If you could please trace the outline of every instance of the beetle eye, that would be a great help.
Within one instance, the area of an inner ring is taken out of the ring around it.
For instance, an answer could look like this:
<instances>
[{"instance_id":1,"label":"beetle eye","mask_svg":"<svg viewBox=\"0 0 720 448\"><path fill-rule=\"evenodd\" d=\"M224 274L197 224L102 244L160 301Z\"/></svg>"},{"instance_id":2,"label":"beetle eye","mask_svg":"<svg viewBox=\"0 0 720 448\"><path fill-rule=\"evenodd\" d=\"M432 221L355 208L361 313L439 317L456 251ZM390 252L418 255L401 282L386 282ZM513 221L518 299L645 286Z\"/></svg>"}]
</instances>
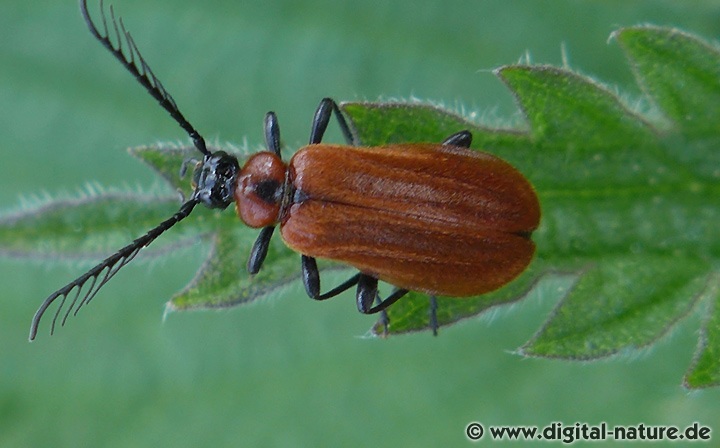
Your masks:
<instances>
[{"instance_id":1,"label":"beetle eye","mask_svg":"<svg viewBox=\"0 0 720 448\"><path fill-rule=\"evenodd\" d=\"M226 178L234 175L234 172L237 165L233 165L230 161L221 159L218 163L216 170L216 174L220 177Z\"/></svg>"}]
</instances>

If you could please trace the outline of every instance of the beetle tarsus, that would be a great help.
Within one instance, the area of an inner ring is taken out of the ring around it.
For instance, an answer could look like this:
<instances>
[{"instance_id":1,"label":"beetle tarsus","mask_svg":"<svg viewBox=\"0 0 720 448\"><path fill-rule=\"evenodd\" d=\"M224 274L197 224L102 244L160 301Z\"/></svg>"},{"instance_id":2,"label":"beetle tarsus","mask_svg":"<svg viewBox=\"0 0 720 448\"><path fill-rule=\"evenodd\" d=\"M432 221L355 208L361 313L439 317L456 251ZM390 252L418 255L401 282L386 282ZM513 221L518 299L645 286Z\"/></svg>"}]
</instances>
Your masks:
<instances>
[{"instance_id":1,"label":"beetle tarsus","mask_svg":"<svg viewBox=\"0 0 720 448\"><path fill-rule=\"evenodd\" d=\"M438 335L438 330L437 307L438 309L437 299L435 295L429 295L429 325L431 329L434 337Z\"/></svg>"},{"instance_id":2,"label":"beetle tarsus","mask_svg":"<svg viewBox=\"0 0 720 448\"><path fill-rule=\"evenodd\" d=\"M469 130L464 130L453 134L446 138L442 143L443 146L453 146L466 148L470 148L472 141L472 134Z\"/></svg>"}]
</instances>

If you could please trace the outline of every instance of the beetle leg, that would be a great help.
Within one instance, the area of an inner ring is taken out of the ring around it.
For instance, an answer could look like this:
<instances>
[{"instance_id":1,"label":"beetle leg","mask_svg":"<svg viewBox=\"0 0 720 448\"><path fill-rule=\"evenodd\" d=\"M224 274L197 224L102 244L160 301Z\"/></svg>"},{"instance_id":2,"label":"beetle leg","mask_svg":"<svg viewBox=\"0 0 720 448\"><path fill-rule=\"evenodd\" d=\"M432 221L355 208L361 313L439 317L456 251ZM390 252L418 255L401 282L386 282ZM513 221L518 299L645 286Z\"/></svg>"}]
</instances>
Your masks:
<instances>
[{"instance_id":1,"label":"beetle leg","mask_svg":"<svg viewBox=\"0 0 720 448\"><path fill-rule=\"evenodd\" d=\"M316 299L320 294L320 285L319 272L315 258L304 255L301 255L301 267L303 283L309 297Z\"/></svg>"},{"instance_id":2,"label":"beetle leg","mask_svg":"<svg viewBox=\"0 0 720 448\"><path fill-rule=\"evenodd\" d=\"M274 226L267 226L262 229L252 248L247 264L247 269L250 274L253 275L258 273L267 255L269 244L275 228Z\"/></svg>"},{"instance_id":3,"label":"beetle leg","mask_svg":"<svg viewBox=\"0 0 720 448\"><path fill-rule=\"evenodd\" d=\"M277 117L274 112L268 112L265 117L264 124L266 146L268 150L275 153L278 157L282 157L280 151L281 149L280 132Z\"/></svg>"},{"instance_id":4,"label":"beetle leg","mask_svg":"<svg viewBox=\"0 0 720 448\"><path fill-rule=\"evenodd\" d=\"M330 116L334 112L342 133L347 143L354 146L354 140L349 127L336 102L330 98L324 98L320 103L316 111L313 119L309 144L317 144L321 142L330 120Z\"/></svg>"},{"instance_id":5,"label":"beetle leg","mask_svg":"<svg viewBox=\"0 0 720 448\"><path fill-rule=\"evenodd\" d=\"M472 133L466 130L464 130L451 135L442 142L442 146L454 146L466 148L470 147L472 140Z\"/></svg>"},{"instance_id":6,"label":"beetle leg","mask_svg":"<svg viewBox=\"0 0 720 448\"><path fill-rule=\"evenodd\" d=\"M430 295L429 298L430 305L429 310L429 324L433 332L433 336L437 336L438 332L437 333L438 328L437 311L437 299L435 295Z\"/></svg>"},{"instance_id":7,"label":"beetle leg","mask_svg":"<svg viewBox=\"0 0 720 448\"><path fill-rule=\"evenodd\" d=\"M378 294L378 280L371 276L364 274L360 274L360 278L358 280L356 298L358 309L361 313L368 314L370 309L374 308L372 305ZM376 306L377 307L382 306L382 301Z\"/></svg>"},{"instance_id":8,"label":"beetle leg","mask_svg":"<svg viewBox=\"0 0 720 448\"><path fill-rule=\"evenodd\" d=\"M303 282L307 293L309 297L315 300L324 300L332 298L347 290L357 284L357 289L356 300L359 311L365 314L374 314L383 311L410 291L403 289L398 289L385 299L381 300L378 295L377 288L378 280L371 276L365 274L359 273L351 277L341 284L324 294L320 294L320 279L316 261L313 257L302 255L301 258ZM375 306L371 306L377 298L378 302Z\"/></svg>"},{"instance_id":9,"label":"beetle leg","mask_svg":"<svg viewBox=\"0 0 720 448\"><path fill-rule=\"evenodd\" d=\"M366 314L374 314L384 310L401 298L406 295L409 291L405 289L397 289L386 298L382 300L375 306L371 306L377 295L377 284L378 280L368 275L361 274L358 283L357 294L356 299L359 312Z\"/></svg>"},{"instance_id":10,"label":"beetle leg","mask_svg":"<svg viewBox=\"0 0 720 448\"><path fill-rule=\"evenodd\" d=\"M341 284L324 294L320 294L320 281L318 268L315 258L304 255L301 256L302 274L303 282L307 293L310 298L321 301L332 298L349 289L353 286L357 284L360 274L356 274Z\"/></svg>"}]
</instances>

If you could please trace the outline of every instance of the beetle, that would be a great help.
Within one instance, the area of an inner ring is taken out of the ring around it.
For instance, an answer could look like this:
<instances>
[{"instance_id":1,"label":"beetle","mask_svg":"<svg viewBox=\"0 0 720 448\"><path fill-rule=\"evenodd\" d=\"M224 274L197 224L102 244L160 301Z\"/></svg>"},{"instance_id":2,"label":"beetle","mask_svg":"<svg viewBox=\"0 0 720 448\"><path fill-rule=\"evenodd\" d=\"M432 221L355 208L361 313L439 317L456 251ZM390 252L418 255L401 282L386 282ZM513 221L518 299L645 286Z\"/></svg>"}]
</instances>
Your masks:
<instances>
[{"instance_id":1,"label":"beetle","mask_svg":"<svg viewBox=\"0 0 720 448\"><path fill-rule=\"evenodd\" d=\"M473 135L465 130L451 135L439 144L396 144L377 147L354 146L352 133L337 103L328 97L322 100L314 115L308 146L301 147L286 164L280 156L280 131L276 115L272 111L265 115L264 130L267 150L251 155L242 168L235 156L219 150L212 153L197 130L186 120L174 101L142 57L134 41L110 6L110 30L101 0L101 30L87 11L87 0L80 0L81 13L92 34L139 82L189 135L203 159L195 165L192 177L194 191L175 214L46 298L33 317L29 340L36 338L39 323L50 305L61 300L53 318L51 335L60 316L62 326L70 313L77 314L117 272L160 235L191 214L195 206L200 203L212 209L225 209L234 202L239 218L249 227L262 229L250 253L247 269L251 275L260 271L276 226L287 246L300 254L302 278L308 297L323 301L355 286L357 309L366 314L381 312L412 290L430 295L430 327L437 332L436 296L469 297L492 291L510 282L526 269L536 249L530 237L539 224L540 210L536 193L527 179L510 164L491 154L469 150ZM358 273L331 290L322 293L316 257L338 261L358 269ZM333 114L348 145L323 144L322 138ZM382 300L378 295L378 280L393 285L396 289Z\"/></svg>"}]
</instances>

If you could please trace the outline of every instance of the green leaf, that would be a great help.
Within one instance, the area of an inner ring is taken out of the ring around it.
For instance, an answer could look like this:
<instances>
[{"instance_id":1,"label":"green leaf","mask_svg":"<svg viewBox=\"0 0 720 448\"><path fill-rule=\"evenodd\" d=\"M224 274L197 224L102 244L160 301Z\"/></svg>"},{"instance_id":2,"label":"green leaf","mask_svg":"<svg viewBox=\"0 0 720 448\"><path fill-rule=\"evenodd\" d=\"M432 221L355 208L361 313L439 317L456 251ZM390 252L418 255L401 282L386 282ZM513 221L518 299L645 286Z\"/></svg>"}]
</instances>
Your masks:
<instances>
[{"instance_id":1,"label":"green leaf","mask_svg":"<svg viewBox=\"0 0 720 448\"><path fill-rule=\"evenodd\" d=\"M537 244L537 259L521 277L496 292L467 300L441 298L437 307L443 325L474 315L496 304L517 301L543 273L565 272L575 276L575 280L543 327L519 352L525 355L568 359L593 359L652 344L703 301L720 301L717 287L720 246L716 224L720 221L720 95L720 54L698 38L670 29L639 27L620 30L613 35L625 51L639 82L658 111L646 117L628 108L612 90L587 77L565 69L543 66L506 66L495 71L513 93L527 121L527 129L489 129L437 108L407 104L382 105L346 104L343 108L351 118L357 139L364 144L381 144L388 135L395 141L425 140L438 141L462 128L470 129L475 136L473 147L496 154L512 163L532 181L540 198L543 215L541 225L533 237ZM685 383L689 387L705 387L717 384L719 372L717 307L708 307L714 314L703 322L702 343ZM429 306L425 297L415 296L404 305L397 304L388 310L388 334L427 329ZM377 333L385 330L382 320L373 328Z\"/></svg>"},{"instance_id":2,"label":"green leaf","mask_svg":"<svg viewBox=\"0 0 720 448\"><path fill-rule=\"evenodd\" d=\"M638 265L636 258L631 256L603 262L586 270L582 275L561 305L557 308L540 333L521 349L522 353L529 355L575 359L592 359L611 354L621 349L642 347L653 342L690 311L700 297L708 282L706 265L694 259L679 260L674 257L648 257L643 265ZM678 262L686 264L688 269L677 269ZM631 296L621 291L632 291Z\"/></svg>"},{"instance_id":3,"label":"green leaf","mask_svg":"<svg viewBox=\"0 0 720 448\"><path fill-rule=\"evenodd\" d=\"M424 104L345 103L341 106L350 123L355 139L364 146L398 142L438 142L464 128L474 132L473 148L493 153L515 165L534 185L541 201L542 221L533 238L537 245L536 259L519 278L492 293L466 299L438 298L437 321L443 327L525 297L544 277L564 275L572 280L571 288L557 293L558 305L539 331L519 350L523 355L567 359L594 359L650 345L695 309L708 311L702 325L699 347L684 384L694 388L717 385L720 379L719 283L720 249L717 227L720 217L720 53L696 37L671 29L648 27L623 28L613 34L629 61L651 110L644 114L629 108L612 89L570 70L546 66L509 65L495 71L515 97L526 122L518 127L494 128L481 125L442 108ZM191 194L189 179L180 177L180 167L197 153L192 147L161 145L136 148L131 152L153 168L169 187L167 195L99 190L74 198L56 199L0 218L0 252L17 256L96 259L139 235L173 213L180 204L178 196ZM262 271L252 278L245 273L246 258L258 231L243 227L231 211L219 212L199 209L145 252L158 254L199 237L210 243L209 256L192 281L168 303L168 310L226 307L250 302L298 278L298 257L275 237ZM375 334L390 335L429 330L429 300L424 294L412 293L388 309L386 318L372 327ZM239 152L224 145L213 148Z\"/></svg>"},{"instance_id":4,"label":"green leaf","mask_svg":"<svg viewBox=\"0 0 720 448\"><path fill-rule=\"evenodd\" d=\"M182 291L174 296L167 305L169 311L183 310L197 308L222 308L252 301L261 296L270 292L288 282L297 278L298 256L289 250L284 250L276 244L269 253L269 263L258 275L251 277L246 274L246 265L252 242L247 237L247 230L220 229L213 237L211 254L190 284Z\"/></svg>"},{"instance_id":5,"label":"green leaf","mask_svg":"<svg viewBox=\"0 0 720 448\"><path fill-rule=\"evenodd\" d=\"M41 205L27 206L19 212L7 214L0 218L0 253L11 256L52 259L96 260L107 255L108 251L117 249L175 212L180 204L176 198L131 192L93 190L74 197L43 201ZM154 246L148 253L152 253L170 243L182 240L182 232L178 232Z\"/></svg>"},{"instance_id":6,"label":"green leaf","mask_svg":"<svg viewBox=\"0 0 720 448\"><path fill-rule=\"evenodd\" d=\"M180 146L165 144L166 145L146 146L129 149L130 154L138 158L147 164L173 189L187 197L192 194L192 187L187 178L192 174L192 161L198 159L198 150L193 146ZM212 146L209 148L212 152L220 148Z\"/></svg>"},{"instance_id":7,"label":"green leaf","mask_svg":"<svg viewBox=\"0 0 720 448\"><path fill-rule=\"evenodd\" d=\"M708 298L709 304L705 321L702 328L697 352L691 367L685 377L685 386L689 388L699 388L720 385L720 369L718 369L718 362L720 356L720 280L716 275L705 294Z\"/></svg>"},{"instance_id":8,"label":"green leaf","mask_svg":"<svg viewBox=\"0 0 720 448\"><path fill-rule=\"evenodd\" d=\"M718 128L717 119L720 114L720 66L718 62L718 49L703 41L681 31L647 26L623 29L613 34L628 57L638 82L645 92L673 124L676 131L687 138L704 140L706 137L716 141Z\"/></svg>"}]
</instances>

